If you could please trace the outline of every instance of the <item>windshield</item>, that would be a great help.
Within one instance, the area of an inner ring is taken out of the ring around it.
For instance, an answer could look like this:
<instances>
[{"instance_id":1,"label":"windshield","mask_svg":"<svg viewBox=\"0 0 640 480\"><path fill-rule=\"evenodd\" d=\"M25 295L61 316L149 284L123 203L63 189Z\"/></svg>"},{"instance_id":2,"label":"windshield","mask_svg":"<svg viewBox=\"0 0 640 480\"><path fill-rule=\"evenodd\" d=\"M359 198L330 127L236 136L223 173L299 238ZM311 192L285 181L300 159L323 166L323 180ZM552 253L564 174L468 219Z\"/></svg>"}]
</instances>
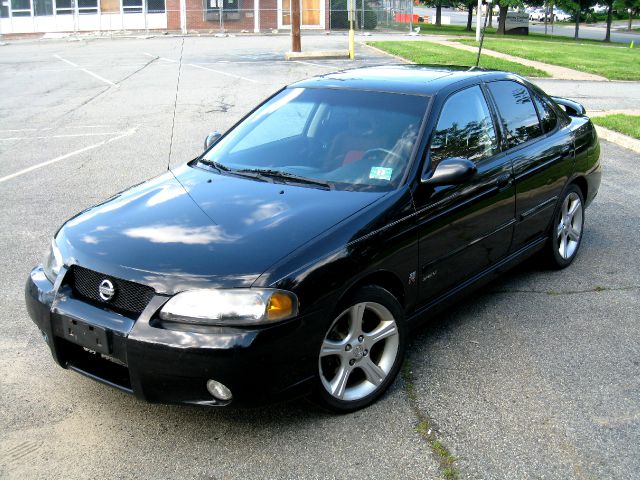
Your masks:
<instances>
[{"instance_id":1,"label":"windshield","mask_svg":"<svg viewBox=\"0 0 640 480\"><path fill-rule=\"evenodd\" d=\"M377 92L310 88L293 88L284 90L263 105L217 143L202 157L201 162L217 163L222 169L269 176L279 181L314 180L338 189L367 190L387 190L397 187L405 174L428 102L428 97Z\"/></svg>"}]
</instances>

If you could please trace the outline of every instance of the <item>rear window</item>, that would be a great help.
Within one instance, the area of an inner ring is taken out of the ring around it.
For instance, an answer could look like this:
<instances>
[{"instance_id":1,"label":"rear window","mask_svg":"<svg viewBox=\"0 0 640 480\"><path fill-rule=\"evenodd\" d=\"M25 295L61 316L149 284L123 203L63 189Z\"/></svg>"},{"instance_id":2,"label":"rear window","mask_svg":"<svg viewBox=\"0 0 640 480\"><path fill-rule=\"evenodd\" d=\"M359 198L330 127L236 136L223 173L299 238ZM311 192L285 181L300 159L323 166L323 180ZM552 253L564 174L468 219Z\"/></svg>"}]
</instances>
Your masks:
<instances>
[{"instance_id":1,"label":"rear window","mask_svg":"<svg viewBox=\"0 0 640 480\"><path fill-rule=\"evenodd\" d=\"M536 107L537 108L540 120L544 133L547 133L555 129L558 120L555 112L549 103L534 93L533 96Z\"/></svg>"}]
</instances>

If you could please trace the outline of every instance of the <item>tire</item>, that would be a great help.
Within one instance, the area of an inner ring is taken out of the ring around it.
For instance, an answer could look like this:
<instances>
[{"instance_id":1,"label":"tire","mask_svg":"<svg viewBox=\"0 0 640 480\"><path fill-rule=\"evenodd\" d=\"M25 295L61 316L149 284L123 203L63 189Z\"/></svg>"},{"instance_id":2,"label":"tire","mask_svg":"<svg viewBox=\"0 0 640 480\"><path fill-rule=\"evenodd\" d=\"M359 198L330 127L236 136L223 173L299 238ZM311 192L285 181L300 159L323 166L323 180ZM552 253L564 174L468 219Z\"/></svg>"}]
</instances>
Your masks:
<instances>
[{"instance_id":1,"label":"tire","mask_svg":"<svg viewBox=\"0 0 640 480\"><path fill-rule=\"evenodd\" d=\"M564 192L559 203L553 218L553 222L550 229L550 238L545 250L545 256L552 269L561 269L570 265L577 255L583 237L584 217L584 200L582 192L576 184L570 184Z\"/></svg>"},{"instance_id":2,"label":"tire","mask_svg":"<svg viewBox=\"0 0 640 480\"><path fill-rule=\"evenodd\" d=\"M395 379L402 364L406 345L406 329L403 310L396 298L386 290L377 286L365 286L352 296L339 308L320 343L318 350L318 378L314 399L322 406L335 412L346 413L366 407L378 399Z\"/></svg>"}]
</instances>

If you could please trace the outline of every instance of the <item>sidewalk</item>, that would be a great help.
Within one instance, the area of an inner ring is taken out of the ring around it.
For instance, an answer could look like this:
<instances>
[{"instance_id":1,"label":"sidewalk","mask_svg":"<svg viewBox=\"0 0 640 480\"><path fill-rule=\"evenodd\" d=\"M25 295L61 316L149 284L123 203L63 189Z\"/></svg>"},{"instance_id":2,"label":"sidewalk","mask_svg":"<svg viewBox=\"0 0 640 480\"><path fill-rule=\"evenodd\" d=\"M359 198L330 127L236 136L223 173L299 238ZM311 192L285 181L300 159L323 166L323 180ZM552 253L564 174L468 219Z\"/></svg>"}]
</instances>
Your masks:
<instances>
[{"instance_id":1,"label":"sidewalk","mask_svg":"<svg viewBox=\"0 0 640 480\"><path fill-rule=\"evenodd\" d=\"M563 67L526 59L490 50L483 48L482 53L484 55L495 57L533 67L546 72L554 79L585 81L609 81L604 77ZM464 45L454 41L446 40L436 40L429 38L425 38L425 40L450 47L475 53L477 53L478 47L472 46Z\"/></svg>"}]
</instances>

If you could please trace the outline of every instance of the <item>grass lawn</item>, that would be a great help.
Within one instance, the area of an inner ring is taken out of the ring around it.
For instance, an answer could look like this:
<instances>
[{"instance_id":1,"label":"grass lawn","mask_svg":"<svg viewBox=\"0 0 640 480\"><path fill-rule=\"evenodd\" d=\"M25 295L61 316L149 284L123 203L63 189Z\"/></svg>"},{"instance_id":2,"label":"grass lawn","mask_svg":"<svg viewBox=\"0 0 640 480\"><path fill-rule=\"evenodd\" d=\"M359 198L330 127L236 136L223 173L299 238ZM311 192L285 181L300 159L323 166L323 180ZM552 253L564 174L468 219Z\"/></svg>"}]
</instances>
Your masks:
<instances>
[{"instance_id":1,"label":"grass lawn","mask_svg":"<svg viewBox=\"0 0 640 480\"><path fill-rule=\"evenodd\" d=\"M638 139L640 139L640 115L611 114L611 115L593 117L592 119L593 123L600 125L604 127Z\"/></svg>"},{"instance_id":2,"label":"grass lawn","mask_svg":"<svg viewBox=\"0 0 640 480\"><path fill-rule=\"evenodd\" d=\"M446 46L422 41L384 41L382 42L368 42L368 44L392 54L397 55L417 64L429 64L469 66L474 65L476 60L476 54ZM549 77L547 73L531 67L500 59L485 56L481 58L480 67L514 72L525 76L540 77Z\"/></svg>"},{"instance_id":3,"label":"grass lawn","mask_svg":"<svg viewBox=\"0 0 640 480\"><path fill-rule=\"evenodd\" d=\"M528 40L501 40L485 38L484 46L488 49L493 50L528 59L566 67L577 70L597 74L613 80L640 80L640 49L632 49L623 47L571 44L565 44L561 46L552 43ZM475 40L457 40L465 45L476 45Z\"/></svg>"}]
</instances>

